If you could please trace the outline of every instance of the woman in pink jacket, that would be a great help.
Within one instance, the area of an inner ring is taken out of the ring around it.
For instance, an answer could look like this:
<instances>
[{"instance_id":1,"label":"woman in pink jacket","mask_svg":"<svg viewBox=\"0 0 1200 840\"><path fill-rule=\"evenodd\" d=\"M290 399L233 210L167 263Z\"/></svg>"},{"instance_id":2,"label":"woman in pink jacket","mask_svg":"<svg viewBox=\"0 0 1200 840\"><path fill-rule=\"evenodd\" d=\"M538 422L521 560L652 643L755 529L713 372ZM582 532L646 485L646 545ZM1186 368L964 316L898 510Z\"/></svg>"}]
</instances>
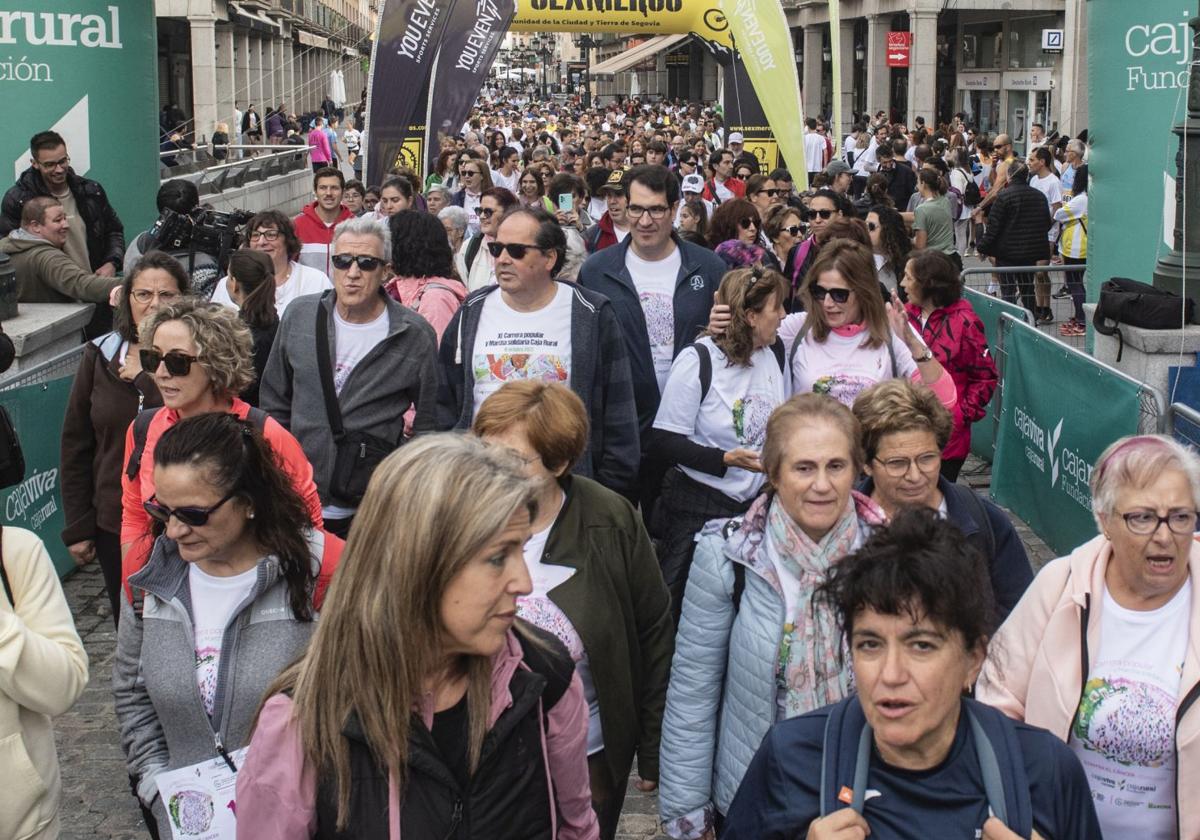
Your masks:
<instances>
[{"instance_id":1,"label":"woman in pink jacket","mask_svg":"<svg viewBox=\"0 0 1200 840\"><path fill-rule=\"evenodd\" d=\"M310 160L314 172L331 165L333 155L328 138L324 130L324 118L315 118L314 124L307 136L307 143L311 147Z\"/></svg>"},{"instance_id":2,"label":"woman in pink jacket","mask_svg":"<svg viewBox=\"0 0 1200 840\"><path fill-rule=\"evenodd\" d=\"M517 598L533 590L522 552L536 512L537 489L514 454L462 435L435 435L416 439L387 458L373 474L306 657L283 673L268 693L237 782L238 835L259 840L302 840L341 837L384 840L449 837L596 840L599 831L591 805L586 754L588 710L572 660L557 638L516 620Z\"/></svg>"},{"instance_id":3,"label":"woman in pink jacket","mask_svg":"<svg viewBox=\"0 0 1200 840\"><path fill-rule=\"evenodd\" d=\"M454 266L454 258L445 228L434 215L414 210L401 210L387 220L391 230L392 246L392 265L398 274L384 286L389 295L424 318L435 330L439 345L443 332L468 292L458 276Z\"/></svg>"},{"instance_id":4,"label":"woman in pink jacket","mask_svg":"<svg viewBox=\"0 0 1200 840\"><path fill-rule=\"evenodd\" d=\"M1200 549L1194 535L1200 503L1200 456L1167 437L1146 435L1122 438L1102 453L1091 475L1092 506L1101 535L1044 567L998 632L977 686L977 698L1022 721L1054 731L1074 749L1086 771L1105 838L1199 840L1200 832L1200 684L1200 601L1194 591L1200 572Z\"/></svg>"}]
</instances>

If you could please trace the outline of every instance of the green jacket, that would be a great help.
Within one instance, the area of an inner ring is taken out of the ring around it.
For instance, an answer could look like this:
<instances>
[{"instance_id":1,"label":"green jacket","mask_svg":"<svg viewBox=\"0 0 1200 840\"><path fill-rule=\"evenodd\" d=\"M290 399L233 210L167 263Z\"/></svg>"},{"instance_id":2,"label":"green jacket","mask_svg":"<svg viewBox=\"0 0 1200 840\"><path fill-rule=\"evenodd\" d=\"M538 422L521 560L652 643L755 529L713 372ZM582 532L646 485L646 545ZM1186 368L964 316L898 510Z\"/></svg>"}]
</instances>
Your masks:
<instances>
[{"instance_id":1,"label":"green jacket","mask_svg":"<svg viewBox=\"0 0 1200 840\"><path fill-rule=\"evenodd\" d=\"M11 235L0 240L0 251L10 256L19 288L19 303L60 303L76 301L107 304L111 289L122 282L121 277L103 277L83 270L61 249L43 240L15 238Z\"/></svg>"},{"instance_id":2,"label":"green jacket","mask_svg":"<svg viewBox=\"0 0 1200 840\"><path fill-rule=\"evenodd\" d=\"M659 780L659 738L674 645L669 596L641 517L625 498L584 477L565 477L561 483L567 499L548 537L543 563L576 568L576 574L547 594L570 620L584 644L598 697L604 741L604 753L614 784L624 785L636 751L639 775L647 781Z\"/></svg>"}]
</instances>

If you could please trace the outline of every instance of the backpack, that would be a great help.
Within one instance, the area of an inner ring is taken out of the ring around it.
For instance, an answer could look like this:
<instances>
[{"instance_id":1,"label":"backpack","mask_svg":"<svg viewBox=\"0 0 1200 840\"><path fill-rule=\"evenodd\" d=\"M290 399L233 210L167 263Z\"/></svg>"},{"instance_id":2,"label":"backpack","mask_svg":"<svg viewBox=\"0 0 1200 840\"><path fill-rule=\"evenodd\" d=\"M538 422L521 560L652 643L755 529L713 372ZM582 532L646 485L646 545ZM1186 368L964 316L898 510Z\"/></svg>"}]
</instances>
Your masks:
<instances>
[{"instance_id":1,"label":"backpack","mask_svg":"<svg viewBox=\"0 0 1200 840\"><path fill-rule=\"evenodd\" d=\"M137 478L146 442L149 427L160 408L152 408L139 411L133 422L133 446L126 467L126 476L131 481ZM268 416L266 412L256 407L250 407L246 419L252 422L257 430L262 434Z\"/></svg>"},{"instance_id":2,"label":"backpack","mask_svg":"<svg viewBox=\"0 0 1200 840\"><path fill-rule=\"evenodd\" d=\"M1117 362L1121 361L1123 349L1123 338L1119 329L1122 324L1148 329L1179 329L1187 323L1194 323L1194 301L1190 298L1182 298L1177 294L1128 278L1114 277L1101 284L1099 299L1093 318L1093 326L1098 333L1107 336L1117 335L1118 343Z\"/></svg>"},{"instance_id":3,"label":"backpack","mask_svg":"<svg viewBox=\"0 0 1200 840\"><path fill-rule=\"evenodd\" d=\"M482 246L483 238L483 234L477 234L470 239L464 256L464 260L468 275Z\"/></svg>"},{"instance_id":4,"label":"backpack","mask_svg":"<svg viewBox=\"0 0 1200 840\"><path fill-rule=\"evenodd\" d=\"M787 363L789 372L793 367L794 363L794 359L799 347L803 342L811 328L812 320L806 317L805 321L798 333L795 339L790 352ZM891 364L892 378L899 378L898 366L894 348L889 335L889 340L885 344L887 348Z\"/></svg>"},{"instance_id":5,"label":"backpack","mask_svg":"<svg viewBox=\"0 0 1200 840\"><path fill-rule=\"evenodd\" d=\"M1020 837L1029 837L1033 829L1033 810L1022 750L1016 735L1016 724L998 711L976 701L964 698L963 703L983 779L990 812ZM858 697L851 696L830 707L823 738L820 792L820 816L827 816L844 803L861 815L864 809L869 766L873 748L873 731L867 722Z\"/></svg>"},{"instance_id":6,"label":"backpack","mask_svg":"<svg viewBox=\"0 0 1200 840\"><path fill-rule=\"evenodd\" d=\"M965 193L962 193L962 203L969 207L973 207L979 204L982 200L982 193L978 184L971 175L963 170L959 170L968 175L967 180Z\"/></svg>"},{"instance_id":7,"label":"backpack","mask_svg":"<svg viewBox=\"0 0 1200 840\"><path fill-rule=\"evenodd\" d=\"M696 351L699 361L699 378L701 385L701 393L700 402L703 403L711 387L713 372L711 353L706 345L696 342L690 346ZM771 349L780 368L781 373L785 372L784 352L782 339L777 338Z\"/></svg>"}]
</instances>

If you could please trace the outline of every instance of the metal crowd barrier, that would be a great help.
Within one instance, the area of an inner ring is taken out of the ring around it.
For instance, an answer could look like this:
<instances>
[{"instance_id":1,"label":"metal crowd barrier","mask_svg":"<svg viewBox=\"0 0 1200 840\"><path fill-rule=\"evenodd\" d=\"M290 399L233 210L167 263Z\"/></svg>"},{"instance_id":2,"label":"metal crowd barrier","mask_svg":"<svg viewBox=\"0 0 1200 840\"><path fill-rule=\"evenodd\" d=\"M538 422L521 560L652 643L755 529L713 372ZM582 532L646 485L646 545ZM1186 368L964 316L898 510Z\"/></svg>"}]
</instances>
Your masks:
<instances>
[{"instance_id":1,"label":"metal crowd barrier","mask_svg":"<svg viewBox=\"0 0 1200 840\"><path fill-rule=\"evenodd\" d=\"M82 358L85 344L81 344L59 355L26 370L19 371L10 378L0 378L0 392L7 391L31 385L40 384L74 375L77 371Z\"/></svg>"},{"instance_id":2,"label":"metal crowd barrier","mask_svg":"<svg viewBox=\"0 0 1200 840\"><path fill-rule=\"evenodd\" d=\"M195 149L160 153L160 158L173 155L177 165L169 167L160 162L160 180L164 181L182 178L195 183L202 197L241 187L249 182L264 181L278 175L310 169L309 158L311 146L281 144L277 145L233 145L222 147L228 150L229 158L218 162L206 148L200 146ZM251 153L234 160L235 155Z\"/></svg>"},{"instance_id":3,"label":"metal crowd barrier","mask_svg":"<svg viewBox=\"0 0 1200 840\"><path fill-rule=\"evenodd\" d=\"M1168 434L1180 442L1194 449L1200 450L1200 411L1181 403L1174 403L1169 406L1164 433Z\"/></svg>"},{"instance_id":4,"label":"metal crowd barrier","mask_svg":"<svg viewBox=\"0 0 1200 840\"><path fill-rule=\"evenodd\" d=\"M1008 278L1016 275L1015 281L1018 286L1017 299L1012 305L1021 307L1020 288L1027 285L1032 294L1036 275L1042 273L1050 275L1050 308L1054 318L1054 323L1037 328L1073 347L1083 349L1087 335L1064 337L1058 333L1059 326L1074 317L1074 304L1070 297L1054 298L1053 294L1064 281L1067 273L1082 273L1087 269L1083 266L1047 265L1041 266L976 267L963 270L960 275L964 289L970 289L999 299L1001 278ZM1031 312L1028 323L1034 323Z\"/></svg>"}]
</instances>

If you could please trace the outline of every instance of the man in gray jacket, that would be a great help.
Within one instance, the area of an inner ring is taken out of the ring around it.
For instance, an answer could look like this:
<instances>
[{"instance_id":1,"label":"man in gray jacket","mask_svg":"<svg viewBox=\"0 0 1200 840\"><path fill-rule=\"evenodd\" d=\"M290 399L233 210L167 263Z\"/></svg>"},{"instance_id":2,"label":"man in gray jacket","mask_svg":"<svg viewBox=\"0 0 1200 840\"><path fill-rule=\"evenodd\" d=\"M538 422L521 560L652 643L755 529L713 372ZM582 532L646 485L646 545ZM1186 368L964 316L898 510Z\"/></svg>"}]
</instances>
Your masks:
<instances>
[{"instance_id":1,"label":"man in gray jacket","mask_svg":"<svg viewBox=\"0 0 1200 840\"><path fill-rule=\"evenodd\" d=\"M406 411L415 408L411 430L415 433L433 430L438 382L436 336L428 322L386 295L381 286L390 275L391 236L386 224L371 217L355 217L338 225L331 244L334 290L295 299L283 315L261 383L260 406L296 437L312 465L323 508L326 530L345 537L374 462L404 441Z\"/></svg>"}]
</instances>

